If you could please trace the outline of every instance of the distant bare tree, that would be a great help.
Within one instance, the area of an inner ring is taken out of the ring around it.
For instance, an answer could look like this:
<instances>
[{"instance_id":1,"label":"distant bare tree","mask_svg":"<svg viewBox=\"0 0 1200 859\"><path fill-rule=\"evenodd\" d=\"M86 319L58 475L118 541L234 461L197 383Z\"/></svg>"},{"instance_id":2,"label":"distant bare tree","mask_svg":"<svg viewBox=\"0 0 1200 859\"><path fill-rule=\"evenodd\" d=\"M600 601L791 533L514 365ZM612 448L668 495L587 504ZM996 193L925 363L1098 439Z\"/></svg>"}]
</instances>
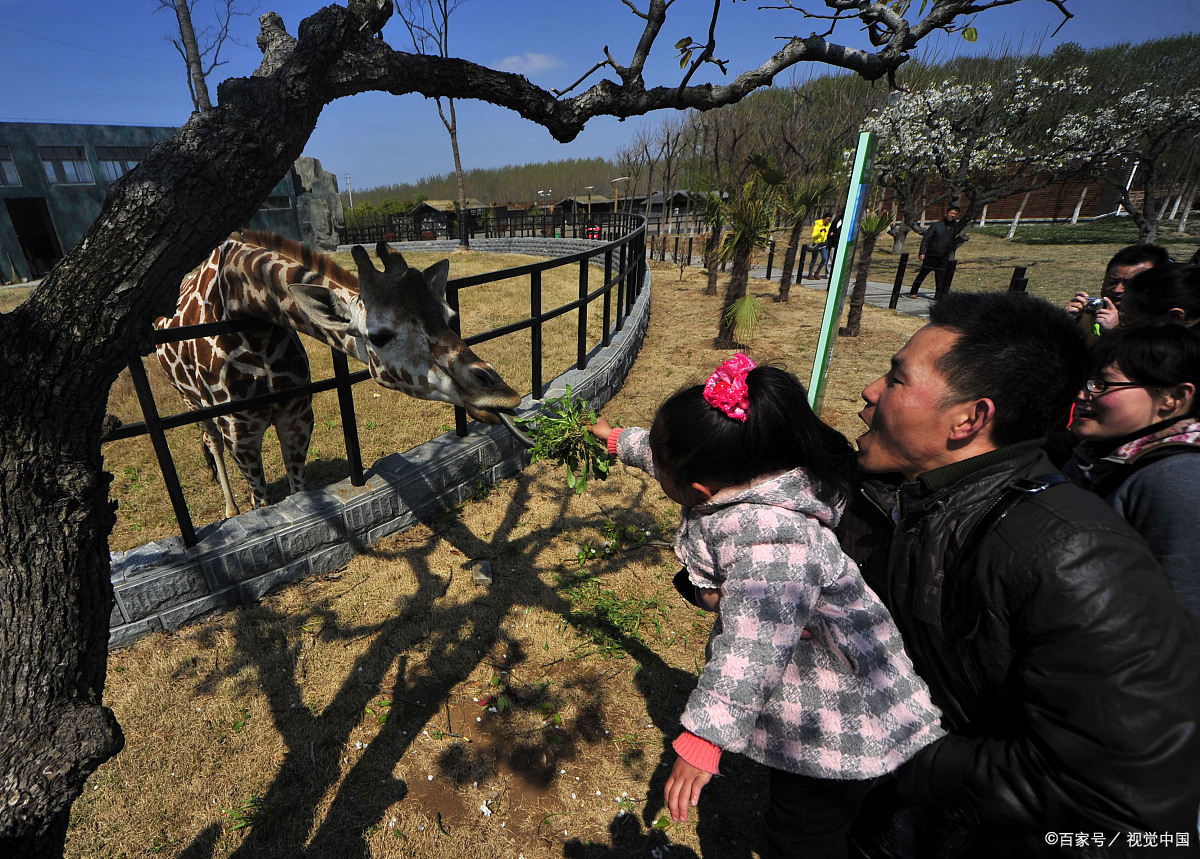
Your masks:
<instances>
[{"instance_id":1,"label":"distant bare tree","mask_svg":"<svg viewBox=\"0 0 1200 859\"><path fill-rule=\"evenodd\" d=\"M179 38L169 38L186 63L189 90L195 111L207 111L212 109L206 78L218 67L226 63L219 58L226 41L235 41L230 36L230 25L233 18L252 14L258 7L243 11L237 9L238 0L213 0L215 25L202 27L198 37L193 24L193 11L198 0L155 0L158 8L154 11L167 10L174 12L178 21Z\"/></svg>"},{"instance_id":2,"label":"distant bare tree","mask_svg":"<svg viewBox=\"0 0 1200 859\"><path fill-rule=\"evenodd\" d=\"M445 58L451 56L449 49L449 28L450 16L466 0L404 0L403 4L398 4L398 14L408 30L414 48L418 53L433 55ZM446 105L444 109L442 99L439 95L435 100L439 116L450 137L457 187L459 247L464 250L469 249L468 212L465 180L457 134L457 121L453 98L446 98Z\"/></svg>"}]
</instances>

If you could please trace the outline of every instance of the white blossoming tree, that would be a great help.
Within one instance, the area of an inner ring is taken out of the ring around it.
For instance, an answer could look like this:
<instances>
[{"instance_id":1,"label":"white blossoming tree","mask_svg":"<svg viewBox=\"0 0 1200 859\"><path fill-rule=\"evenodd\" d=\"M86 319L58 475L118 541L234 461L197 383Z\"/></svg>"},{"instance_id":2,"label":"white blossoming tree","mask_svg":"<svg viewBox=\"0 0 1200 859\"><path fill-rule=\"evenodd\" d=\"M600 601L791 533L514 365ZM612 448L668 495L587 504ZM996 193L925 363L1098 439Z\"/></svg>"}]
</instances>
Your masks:
<instances>
[{"instance_id":1,"label":"white blossoming tree","mask_svg":"<svg viewBox=\"0 0 1200 859\"><path fill-rule=\"evenodd\" d=\"M1138 226L1140 243L1152 243L1156 237L1171 197L1170 191L1191 169L1190 157L1200 142L1200 87L1180 92L1166 92L1158 84L1147 84L1123 95L1115 102L1101 108L1068 116L1064 122L1078 129L1078 134L1092 140L1109 168L1101 175L1121 193L1121 204ZM1135 198L1133 189L1141 187L1141 199Z\"/></svg>"},{"instance_id":2,"label":"white blossoming tree","mask_svg":"<svg viewBox=\"0 0 1200 859\"><path fill-rule=\"evenodd\" d=\"M1080 70L1064 79L1047 80L1020 66L1010 80L951 80L899 95L865 122L863 129L876 132L880 138L875 165L881 186L892 189L900 219L895 250L901 250L905 233L918 227L922 210L941 201L963 205L960 221L964 229L984 206L1013 194L1032 191L1092 168L1098 152L1089 127L1069 111L1073 99L1088 93ZM929 187L942 191L933 199L923 199Z\"/></svg>"}]
</instances>

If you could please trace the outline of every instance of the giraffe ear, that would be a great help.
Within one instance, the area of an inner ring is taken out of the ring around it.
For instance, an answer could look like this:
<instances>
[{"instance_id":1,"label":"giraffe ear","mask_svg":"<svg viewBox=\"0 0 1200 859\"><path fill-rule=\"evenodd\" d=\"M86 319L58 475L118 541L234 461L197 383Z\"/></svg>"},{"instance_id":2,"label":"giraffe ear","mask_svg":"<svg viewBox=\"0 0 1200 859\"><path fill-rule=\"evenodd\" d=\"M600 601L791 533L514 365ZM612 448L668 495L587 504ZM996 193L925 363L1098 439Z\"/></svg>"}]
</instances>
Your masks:
<instances>
[{"instance_id":1,"label":"giraffe ear","mask_svg":"<svg viewBox=\"0 0 1200 859\"><path fill-rule=\"evenodd\" d=\"M426 269L423 272L426 284L437 298L444 299L448 275L449 263L448 259L444 259Z\"/></svg>"},{"instance_id":2,"label":"giraffe ear","mask_svg":"<svg viewBox=\"0 0 1200 859\"><path fill-rule=\"evenodd\" d=\"M333 291L318 285L301 284L289 284L288 289L300 312L314 322L318 327L333 331L346 331L353 322L349 306Z\"/></svg>"}]
</instances>

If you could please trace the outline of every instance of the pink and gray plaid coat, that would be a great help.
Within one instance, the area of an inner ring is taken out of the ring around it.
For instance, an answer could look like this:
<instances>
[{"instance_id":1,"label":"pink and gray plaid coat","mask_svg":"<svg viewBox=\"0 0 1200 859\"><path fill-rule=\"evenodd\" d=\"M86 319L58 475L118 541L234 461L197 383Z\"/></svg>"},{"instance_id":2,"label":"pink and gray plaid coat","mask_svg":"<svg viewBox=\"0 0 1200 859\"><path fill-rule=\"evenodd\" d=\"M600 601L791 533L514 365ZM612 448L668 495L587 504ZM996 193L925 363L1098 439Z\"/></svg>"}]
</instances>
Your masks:
<instances>
[{"instance_id":1,"label":"pink and gray plaid coat","mask_svg":"<svg viewBox=\"0 0 1200 859\"><path fill-rule=\"evenodd\" d=\"M823 779L868 779L894 770L915 753L944 734L939 724L940 715L902 646L900 633L883 604L864 582L856 565L841 549L833 531L844 504L797 469L743 487L723 490L703 505L684 509L674 549L694 585L721 590L720 611L709 642L709 657L681 720L686 729L725 750L740 753L772 768ZM646 429L622 430L615 445L619 460L655 475Z\"/></svg>"}]
</instances>

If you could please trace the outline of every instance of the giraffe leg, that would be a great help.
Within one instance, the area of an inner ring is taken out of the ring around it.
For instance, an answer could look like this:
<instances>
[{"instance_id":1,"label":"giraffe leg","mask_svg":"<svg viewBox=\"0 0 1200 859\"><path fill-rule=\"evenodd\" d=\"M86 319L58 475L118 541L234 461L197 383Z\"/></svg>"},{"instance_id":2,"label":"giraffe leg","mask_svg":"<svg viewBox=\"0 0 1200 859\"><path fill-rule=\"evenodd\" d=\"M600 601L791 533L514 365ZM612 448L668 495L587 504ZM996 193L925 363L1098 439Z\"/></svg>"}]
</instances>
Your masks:
<instances>
[{"instance_id":1,"label":"giraffe leg","mask_svg":"<svg viewBox=\"0 0 1200 859\"><path fill-rule=\"evenodd\" d=\"M202 422L204 444L212 460L213 469L224 498L225 508L225 518L231 518L240 512L232 491L224 456L225 442L215 423L208 421Z\"/></svg>"},{"instance_id":2,"label":"giraffe leg","mask_svg":"<svg viewBox=\"0 0 1200 859\"><path fill-rule=\"evenodd\" d=\"M304 475L305 465L313 431L314 419L310 397L302 397L283 404L276 410L275 423L289 485L289 495L304 491L305 487Z\"/></svg>"},{"instance_id":3,"label":"giraffe leg","mask_svg":"<svg viewBox=\"0 0 1200 859\"><path fill-rule=\"evenodd\" d=\"M267 486L262 459L262 441L269 419L264 412L239 412L219 419L221 431L235 461L250 487L252 509L268 506Z\"/></svg>"}]
</instances>

